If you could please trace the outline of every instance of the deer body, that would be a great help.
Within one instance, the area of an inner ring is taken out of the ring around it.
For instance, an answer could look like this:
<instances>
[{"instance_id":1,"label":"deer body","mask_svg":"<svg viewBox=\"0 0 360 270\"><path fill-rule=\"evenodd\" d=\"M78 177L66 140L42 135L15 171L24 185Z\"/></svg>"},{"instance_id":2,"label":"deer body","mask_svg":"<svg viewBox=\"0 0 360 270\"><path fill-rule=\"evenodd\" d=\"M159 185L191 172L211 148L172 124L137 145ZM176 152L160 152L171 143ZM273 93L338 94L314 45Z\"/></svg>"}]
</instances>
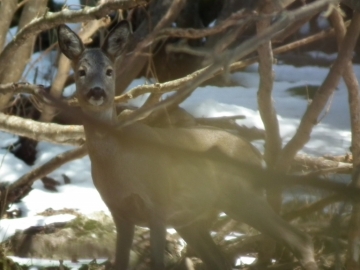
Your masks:
<instances>
[{"instance_id":1,"label":"deer body","mask_svg":"<svg viewBox=\"0 0 360 270\"><path fill-rule=\"evenodd\" d=\"M189 222L195 219L203 213L214 209L221 194L221 189L225 181L230 180L225 168L218 168L224 166L208 160L189 157L185 160L178 154L171 151L172 147L179 147L177 140L183 141L182 148L206 152L205 151L226 139L225 143L220 145L229 153L241 161L245 161L243 155L238 155L236 149L244 149L249 155L245 156L260 166L261 159L258 152L248 143L236 137L225 132L213 130L210 137L208 130L198 129L156 129L140 124L136 124L125 128L114 137L110 134L106 135L100 134L90 130L85 126L87 137L87 144L92 165L92 173L94 182L107 205L115 204L113 198L117 197L116 204L120 204L133 194L137 194L148 208L156 208L166 205L165 219L167 224L174 226ZM167 151L159 151L153 146L140 142L146 140L161 143L169 147ZM246 191L252 188L248 181L238 181L241 176L237 174L231 181L235 181L237 185L241 184ZM234 146L226 149L226 144ZM206 170L199 170L199 168L209 168ZM127 134L122 140L123 134ZM201 195L197 194L201 189ZM181 220L180 224L175 222ZM101 149L97 146L101 144Z\"/></svg>"},{"instance_id":2,"label":"deer body","mask_svg":"<svg viewBox=\"0 0 360 270\"><path fill-rule=\"evenodd\" d=\"M137 123L118 130L103 130L87 120L84 124L87 146L91 160L93 181L101 196L111 212L117 229L115 270L128 270L128 261L135 225L147 225L150 229L150 238L152 269L163 270L164 266L163 258L165 246L166 226L172 226L199 255L209 269L220 270L231 268L212 240L207 228L208 219L214 211L222 211L234 219L243 221L287 245L294 253L304 268L311 270L317 269L314 259L311 241L309 237L288 224L275 214L262 197L260 191L251 184L252 175L232 165L206 157L215 147L218 158L224 157L261 166L262 160L258 151L249 143L235 136L219 130L193 129L170 129L153 128ZM114 60L121 52L130 33L129 24L123 20L111 32L100 49L85 49L77 35L65 26L60 26L58 30L59 44L62 51L71 61L75 72L76 94L82 110L91 117L111 125L115 123L115 118L113 102L115 91L114 70Z\"/></svg>"}]
</instances>

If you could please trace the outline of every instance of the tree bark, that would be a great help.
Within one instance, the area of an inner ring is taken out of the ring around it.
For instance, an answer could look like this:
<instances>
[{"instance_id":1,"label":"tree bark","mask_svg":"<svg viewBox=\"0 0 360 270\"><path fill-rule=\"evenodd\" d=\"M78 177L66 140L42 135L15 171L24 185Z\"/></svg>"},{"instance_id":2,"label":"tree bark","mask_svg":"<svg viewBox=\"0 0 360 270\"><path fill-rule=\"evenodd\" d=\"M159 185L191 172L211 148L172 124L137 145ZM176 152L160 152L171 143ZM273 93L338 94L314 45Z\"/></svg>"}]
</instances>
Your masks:
<instances>
[{"instance_id":1,"label":"tree bark","mask_svg":"<svg viewBox=\"0 0 360 270\"><path fill-rule=\"evenodd\" d=\"M17 8L17 1L3 1L1 2L0 13L0 19L1 17L0 24L0 52L1 52L6 40L7 33L9 29L11 22L13 16Z\"/></svg>"},{"instance_id":2,"label":"tree bark","mask_svg":"<svg viewBox=\"0 0 360 270\"><path fill-rule=\"evenodd\" d=\"M15 82L19 81L26 66L31 57L36 37L35 36L25 40L14 55L13 53L11 60L6 63L6 68L0 75L0 83L6 83ZM18 27L18 31L19 31L35 18L41 16L45 13L47 5L47 0L29 0L25 5L22 12ZM7 105L12 95L11 94L7 94L0 97L0 111L4 109ZM10 2L16 2L15 0Z\"/></svg>"}]
</instances>

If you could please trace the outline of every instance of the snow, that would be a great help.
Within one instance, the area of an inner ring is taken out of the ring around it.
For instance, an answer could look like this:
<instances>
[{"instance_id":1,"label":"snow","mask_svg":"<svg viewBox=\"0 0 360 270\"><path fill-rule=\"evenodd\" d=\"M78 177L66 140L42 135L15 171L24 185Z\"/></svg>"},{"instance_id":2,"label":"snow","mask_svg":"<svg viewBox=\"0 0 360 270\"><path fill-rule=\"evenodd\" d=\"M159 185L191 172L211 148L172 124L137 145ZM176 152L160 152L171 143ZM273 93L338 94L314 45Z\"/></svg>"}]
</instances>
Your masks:
<instances>
[{"instance_id":1,"label":"snow","mask_svg":"<svg viewBox=\"0 0 360 270\"><path fill-rule=\"evenodd\" d=\"M63 4L69 6L73 6L80 5L80 1L78 0L54 0L55 3L59 4Z\"/></svg>"},{"instance_id":2,"label":"snow","mask_svg":"<svg viewBox=\"0 0 360 270\"><path fill-rule=\"evenodd\" d=\"M45 189L41 181L36 181L33 185L33 189L21 202L14 205L22 210L23 218L7 220L0 220L0 239L5 240L12 235L19 229L24 229L30 226L48 224L55 221L66 221L72 219L73 215L58 215L50 217L39 216L38 214L50 208L57 210L68 208L75 209L86 215L100 211L109 212L93 185L90 172L90 162L87 156L63 166L49 175L61 183L56 193ZM264 128L257 107L257 90L259 79L257 72L257 65L252 65L242 72L236 73L230 76L230 80L240 86L222 87L208 86L199 88L181 105L196 117L212 117L238 115L246 115L246 120L238 120L238 123L250 127ZM311 66L299 67L278 64L274 66L275 78L273 98L278 115L282 137L285 144L294 135L300 119L307 107L308 102L305 98L291 96L286 90L293 87L320 86L328 72L328 68ZM341 82L333 96L329 110L319 124L315 127L310 140L302 151L306 153L318 156L326 154L347 154L351 142L350 123L347 98L347 92L344 82ZM71 147L54 145L40 141L37 147L38 152L36 162L32 168L9 153L6 147L17 140L16 136L0 132L0 182L12 182L32 169L41 165L58 154L71 149ZM32 82L35 76L34 66L38 66L37 83L49 85L56 68L51 65L55 57L52 53L45 55L38 53L33 56L32 62L24 75L25 80ZM144 102L145 97L139 97L131 104L138 105ZM129 88L144 83L143 78L134 81ZM64 184L62 174L72 179L70 184ZM354 65L354 69L358 78L360 75L360 65ZM67 1L67 4L78 4L78 1ZM67 89L67 96L73 91L73 85L71 89ZM244 258L241 263L250 263ZM261 148L262 142L256 144Z\"/></svg>"},{"instance_id":3,"label":"snow","mask_svg":"<svg viewBox=\"0 0 360 270\"><path fill-rule=\"evenodd\" d=\"M23 218L13 219L2 219L1 221L0 240L1 238L3 242L4 241L10 237L11 235L15 234L16 230L24 230L30 227L31 226L43 226L59 222L67 222L75 218L75 216L74 215L66 214L62 214L60 215L56 215L47 217L37 216L32 216Z\"/></svg>"},{"instance_id":4,"label":"snow","mask_svg":"<svg viewBox=\"0 0 360 270\"><path fill-rule=\"evenodd\" d=\"M33 267L29 269L34 270L42 269L42 267L51 267L51 266L55 267L59 267L59 260L48 260L32 258L21 258L13 256L9 256L10 259L12 259L21 265L35 265L38 267ZM94 260L92 259L81 259L76 262L75 262L69 260L65 260L63 261L63 265L70 268L71 269L78 269L84 265L82 264L88 264ZM97 263L102 263L107 259L97 259Z\"/></svg>"}]
</instances>

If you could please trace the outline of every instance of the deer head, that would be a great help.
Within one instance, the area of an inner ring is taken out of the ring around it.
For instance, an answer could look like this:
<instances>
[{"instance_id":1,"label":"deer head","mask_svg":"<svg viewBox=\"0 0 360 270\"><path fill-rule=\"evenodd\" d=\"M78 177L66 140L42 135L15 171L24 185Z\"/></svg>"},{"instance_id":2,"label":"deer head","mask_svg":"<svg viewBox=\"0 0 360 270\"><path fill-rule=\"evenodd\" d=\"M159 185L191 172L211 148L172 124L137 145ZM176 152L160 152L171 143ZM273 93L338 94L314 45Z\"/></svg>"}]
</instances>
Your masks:
<instances>
[{"instance_id":1,"label":"deer head","mask_svg":"<svg viewBox=\"0 0 360 270\"><path fill-rule=\"evenodd\" d=\"M124 20L117 24L111 31L106 38L102 46L95 49L86 48L78 35L65 25L59 26L57 31L58 35L58 41L61 52L70 59L73 67L76 85L76 95L80 105L84 112L94 112L105 111L113 107L113 101L115 94L115 60L123 51L130 34L130 26L128 22Z\"/></svg>"}]
</instances>

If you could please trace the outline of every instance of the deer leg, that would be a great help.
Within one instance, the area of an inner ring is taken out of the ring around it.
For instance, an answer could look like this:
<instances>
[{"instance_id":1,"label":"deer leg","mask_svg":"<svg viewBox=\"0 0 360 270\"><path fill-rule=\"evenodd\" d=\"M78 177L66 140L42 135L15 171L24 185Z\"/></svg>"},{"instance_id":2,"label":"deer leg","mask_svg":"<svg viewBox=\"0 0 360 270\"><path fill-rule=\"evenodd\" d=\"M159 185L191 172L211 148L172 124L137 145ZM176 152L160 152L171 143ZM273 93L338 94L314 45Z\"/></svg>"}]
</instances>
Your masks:
<instances>
[{"instance_id":1,"label":"deer leg","mask_svg":"<svg viewBox=\"0 0 360 270\"><path fill-rule=\"evenodd\" d=\"M193 248L198 255L202 260L206 266L206 269L211 270L224 270L231 269L230 265L225 258L219 248L214 242L207 228L208 226L202 222L196 221L188 225L176 228L175 228L180 235L187 243L192 248Z\"/></svg>"},{"instance_id":2,"label":"deer leg","mask_svg":"<svg viewBox=\"0 0 360 270\"><path fill-rule=\"evenodd\" d=\"M150 219L149 227L150 231L150 252L152 269L157 270L161 270L165 269L164 256L165 249L166 243L166 226L164 221L160 214L152 213Z\"/></svg>"},{"instance_id":3,"label":"deer leg","mask_svg":"<svg viewBox=\"0 0 360 270\"><path fill-rule=\"evenodd\" d=\"M318 269L315 262L312 242L311 237L295 228L278 216L263 198L253 192L237 192L233 189L224 198L222 208L232 219L243 221L263 233L273 238L277 241L281 242L291 249L291 250L298 259L301 265L307 270L314 270Z\"/></svg>"},{"instance_id":4,"label":"deer leg","mask_svg":"<svg viewBox=\"0 0 360 270\"><path fill-rule=\"evenodd\" d=\"M114 269L117 270L127 270L128 268L129 261L130 251L132 244L134 233L134 231L135 225L131 222L124 220L119 220L115 219L115 222L117 231L116 250L115 261L115 265Z\"/></svg>"}]
</instances>

